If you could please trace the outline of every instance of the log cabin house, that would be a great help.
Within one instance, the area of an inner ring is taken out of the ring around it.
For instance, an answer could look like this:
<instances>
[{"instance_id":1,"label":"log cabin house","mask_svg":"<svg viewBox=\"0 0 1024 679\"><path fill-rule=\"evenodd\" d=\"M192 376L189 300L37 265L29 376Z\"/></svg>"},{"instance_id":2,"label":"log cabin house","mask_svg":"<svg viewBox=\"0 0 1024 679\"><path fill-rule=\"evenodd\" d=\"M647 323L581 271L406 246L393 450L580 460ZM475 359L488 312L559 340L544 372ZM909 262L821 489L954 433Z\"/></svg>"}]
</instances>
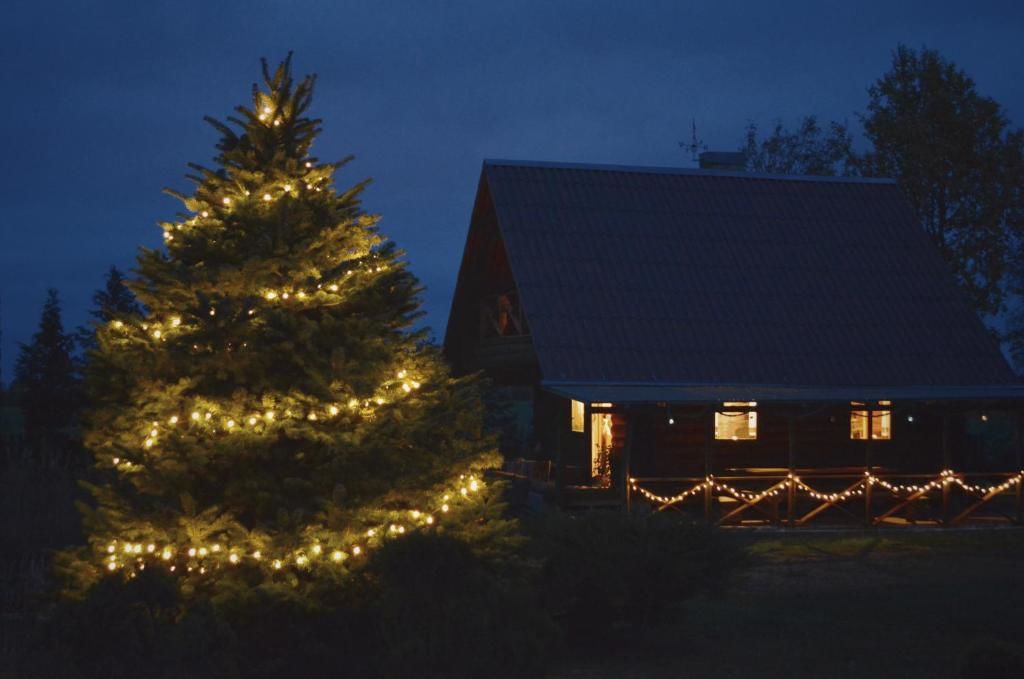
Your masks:
<instances>
[{"instance_id":1,"label":"log cabin house","mask_svg":"<svg viewBox=\"0 0 1024 679\"><path fill-rule=\"evenodd\" d=\"M504 437L509 470L539 493L565 505L619 504L698 512L717 522L799 525L815 520L953 524L969 520L1020 520L1022 463L1016 415L1024 390L894 182L882 179L769 176L738 172L488 160L483 164L443 348L456 373L484 371L508 405L513 435Z\"/></svg>"}]
</instances>

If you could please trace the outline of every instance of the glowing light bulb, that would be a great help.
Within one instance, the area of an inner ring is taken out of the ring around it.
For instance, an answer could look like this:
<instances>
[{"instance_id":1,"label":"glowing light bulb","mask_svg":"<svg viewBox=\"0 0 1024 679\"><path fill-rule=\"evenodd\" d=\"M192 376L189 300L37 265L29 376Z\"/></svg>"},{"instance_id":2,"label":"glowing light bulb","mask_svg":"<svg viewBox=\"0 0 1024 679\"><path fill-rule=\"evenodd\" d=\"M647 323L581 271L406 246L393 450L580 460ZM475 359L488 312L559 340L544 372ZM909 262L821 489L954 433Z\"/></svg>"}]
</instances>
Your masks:
<instances>
[{"instance_id":1,"label":"glowing light bulb","mask_svg":"<svg viewBox=\"0 0 1024 679\"><path fill-rule=\"evenodd\" d=\"M305 163L305 167L307 168L311 168L312 167L312 163L308 161Z\"/></svg>"},{"instance_id":2,"label":"glowing light bulb","mask_svg":"<svg viewBox=\"0 0 1024 679\"><path fill-rule=\"evenodd\" d=\"M229 206L231 203L231 199L228 197L222 197L222 202L225 206Z\"/></svg>"},{"instance_id":3,"label":"glowing light bulb","mask_svg":"<svg viewBox=\"0 0 1024 679\"><path fill-rule=\"evenodd\" d=\"M198 555L201 557L205 557L208 553L208 551L206 547L200 547L198 551Z\"/></svg>"},{"instance_id":4,"label":"glowing light bulb","mask_svg":"<svg viewBox=\"0 0 1024 679\"><path fill-rule=\"evenodd\" d=\"M443 504L441 508L442 512L447 513L449 510L449 505L447 504Z\"/></svg>"},{"instance_id":5,"label":"glowing light bulb","mask_svg":"<svg viewBox=\"0 0 1024 679\"><path fill-rule=\"evenodd\" d=\"M197 552L196 548L192 547L187 552L190 557L195 557Z\"/></svg>"},{"instance_id":6,"label":"glowing light bulb","mask_svg":"<svg viewBox=\"0 0 1024 679\"><path fill-rule=\"evenodd\" d=\"M308 562L308 558L304 555L299 555L295 560L297 565L301 567L301 566L305 566Z\"/></svg>"},{"instance_id":7,"label":"glowing light bulb","mask_svg":"<svg viewBox=\"0 0 1024 679\"><path fill-rule=\"evenodd\" d=\"M235 553L231 553L229 556L229 561L233 564L237 564L239 561L239 556Z\"/></svg>"},{"instance_id":8,"label":"glowing light bulb","mask_svg":"<svg viewBox=\"0 0 1024 679\"><path fill-rule=\"evenodd\" d=\"M205 419L209 421L212 417L212 413L211 412L207 412L205 415Z\"/></svg>"},{"instance_id":9,"label":"glowing light bulb","mask_svg":"<svg viewBox=\"0 0 1024 679\"><path fill-rule=\"evenodd\" d=\"M117 566L118 565L114 562L109 562L107 568L108 566L108 570L112 571L116 570Z\"/></svg>"},{"instance_id":10,"label":"glowing light bulb","mask_svg":"<svg viewBox=\"0 0 1024 679\"><path fill-rule=\"evenodd\" d=\"M415 389L419 389L421 385L420 383L416 381L412 381L412 387Z\"/></svg>"},{"instance_id":11,"label":"glowing light bulb","mask_svg":"<svg viewBox=\"0 0 1024 679\"><path fill-rule=\"evenodd\" d=\"M359 404L357 399L353 398L349 400L348 405L351 408L357 408Z\"/></svg>"},{"instance_id":12,"label":"glowing light bulb","mask_svg":"<svg viewBox=\"0 0 1024 679\"><path fill-rule=\"evenodd\" d=\"M312 548L312 552L317 555L321 554L322 550L322 548L319 544L315 544Z\"/></svg>"},{"instance_id":13,"label":"glowing light bulb","mask_svg":"<svg viewBox=\"0 0 1024 679\"><path fill-rule=\"evenodd\" d=\"M158 339L160 338L162 334L160 330L155 330L152 334L154 338Z\"/></svg>"},{"instance_id":14,"label":"glowing light bulb","mask_svg":"<svg viewBox=\"0 0 1024 679\"><path fill-rule=\"evenodd\" d=\"M208 211L202 211L201 216L205 218L209 216L209 215Z\"/></svg>"},{"instance_id":15,"label":"glowing light bulb","mask_svg":"<svg viewBox=\"0 0 1024 679\"><path fill-rule=\"evenodd\" d=\"M236 423L233 419L229 419L226 424L226 426L230 429L234 427Z\"/></svg>"},{"instance_id":16,"label":"glowing light bulb","mask_svg":"<svg viewBox=\"0 0 1024 679\"><path fill-rule=\"evenodd\" d=\"M108 553L113 553L116 549L115 545L114 544L110 544L107 548Z\"/></svg>"},{"instance_id":17,"label":"glowing light bulb","mask_svg":"<svg viewBox=\"0 0 1024 679\"><path fill-rule=\"evenodd\" d=\"M265 115L269 115L272 113L272 109L268 106L263 107L263 112Z\"/></svg>"},{"instance_id":18,"label":"glowing light bulb","mask_svg":"<svg viewBox=\"0 0 1024 679\"><path fill-rule=\"evenodd\" d=\"M146 552L149 553L153 553L155 550L155 544L149 543L146 547Z\"/></svg>"},{"instance_id":19,"label":"glowing light bulb","mask_svg":"<svg viewBox=\"0 0 1024 679\"><path fill-rule=\"evenodd\" d=\"M339 288L340 287L336 284L330 284L329 289L333 292L337 292Z\"/></svg>"},{"instance_id":20,"label":"glowing light bulb","mask_svg":"<svg viewBox=\"0 0 1024 679\"><path fill-rule=\"evenodd\" d=\"M311 413L308 415L308 419L311 421L316 421L317 419L317 417L315 413Z\"/></svg>"},{"instance_id":21,"label":"glowing light bulb","mask_svg":"<svg viewBox=\"0 0 1024 679\"><path fill-rule=\"evenodd\" d=\"M161 558L164 560L168 560L172 557L172 553L169 549L164 549L161 554Z\"/></svg>"},{"instance_id":22,"label":"glowing light bulb","mask_svg":"<svg viewBox=\"0 0 1024 679\"><path fill-rule=\"evenodd\" d=\"M252 555L254 559L259 560L263 557L260 550L255 550Z\"/></svg>"},{"instance_id":23,"label":"glowing light bulb","mask_svg":"<svg viewBox=\"0 0 1024 679\"><path fill-rule=\"evenodd\" d=\"M273 300L277 298L277 293L273 291L268 291L265 295L266 299L271 300Z\"/></svg>"},{"instance_id":24,"label":"glowing light bulb","mask_svg":"<svg viewBox=\"0 0 1024 679\"><path fill-rule=\"evenodd\" d=\"M293 187L289 184L285 184L282 189L286 192L291 192Z\"/></svg>"},{"instance_id":25,"label":"glowing light bulb","mask_svg":"<svg viewBox=\"0 0 1024 679\"><path fill-rule=\"evenodd\" d=\"M370 528L366 533L366 537L370 538L374 537L375 533L375 529Z\"/></svg>"},{"instance_id":26,"label":"glowing light bulb","mask_svg":"<svg viewBox=\"0 0 1024 679\"><path fill-rule=\"evenodd\" d=\"M411 387L408 383L404 383L402 386L403 391L407 393L411 391Z\"/></svg>"},{"instance_id":27,"label":"glowing light bulb","mask_svg":"<svg viewBox=\"0 0 1024 679\"><path fill-rule=\"evenodd\" d=\"M200 413L197 411L193 411L191 414L191 419L197 422L200 418Z\"/></svg>"},{"instance_id":28,"label":"glowing light bulb","mask_svg":"<svg viewBox=\"0 0 1024 679\"><path fill-rule=\"evenodd\" d=\"M361 552L361 548L358 546L354 546L352 549L352 554L358 556Z\"/></svg>"},{"instance_id":29,"label":"glowing light bulb","mask_svg":"<svg viewBox=\"0 0 1024 679\"><path fill-rule=\"evenodd\" d=\"M340 412L337 406L332 405L329 409L331 415L336 415Z\"/></svg>"},{"instance_id":30,"label":"glowing light bulb","mask_svg":"<svg viewBox=\"0 0 1024 679\"><path fill-rule=\"evenodd\" d=\"M420 515L420 514L419 510L411 510L410 515L411 515L413 519L418 519Z\"/></svg>"},{"instance_id":31,"label":"glowing light bulb","mask_svg":"<svg viewBox=\"0 0 1024 679\"><path fill-rule=\"evenodd\" d=\"M174 415L169 418L169 423L173 425L174 424L176 424L179 420L178 416Z\"/></svg>"},{"instance_id":32,"label":"glowing light bulb","mask_svg":"<svg viewBox=\"0 0 1024 679\"><path fill-rule=\"evenodd\" d=\"M332 560L336 562L340 562L344 557L344 553L338 550L334 550L331 555Z\"/></svg>"},{"instance_id":33,"label":"glowing light bulb","mask_svg":"<svg viewBox=\"0 0 1024 679\"><path fill-rule=\"evenodd\" d=\"M289 299L289 293L285 292L283 293L282 294L282 298L286 300Z\"/></svg>"},{"instance_id":34,"label":"glowing light bulb","mask_svg":"<svg viewBox=\"0 0 1024 679\"><path fill-rule=\"evenodd\" d=\"M209 311L209 315L211 316L215 316L216 312L216 310L212 308Z\"/></svg>"},{"instance_id":35,"label":"glowing light bulb","mask_svg":"<svg viewBox=\"0 0 1024 679\"><path fill-rule=\"evenodd\" d=\"M476 492L479 488L479 484L474 478L470 483L469 487L471 491Z\"/></svg>"},{"instance_id":36,"label":"glowing light bulb","mask_svg":"<svg viewBox=\"0 0 1024 679\"><path fill-rule=\"evenodd\" d=\"M112 324L114 328L120 329L124 327L124 323L123 322L119 320L114 320Z\"/></svg>"},{"instance_id":37,"label":"glowing light bulb","mask_svg":"<svg viewBox=\"0 0 1024 679\"><path fill-rule=\"evenodd\" d=\"M257 418L255 417L250 417L248 421L249 425L251 426L256 424L257 420Z\"/></svg>"},{"instance_id":38,"label":"glowing light bulb","mask_svg":"<svg viewBox=\"0 0 1024 679\"><path fill-rule=\"evenodd\" d=\"M434 522L434 517L430 515L429 515L425 518L425 521L428 525L432 525Z\"/></svg>"},{"instance_id":39,"label":"glowing light bulb","mask_svg":"<svg viewBox=\"0 0 1024 679\"><path fill-rule=\"evenodd\" d=\"M269 193L265 193L264 195L263 193L263 200L266 201L271 201L273 196Z\"/></svg>"},{"instance_id":40,"label":"glowing light bulb","mask_svg":"<svg viewBox=\"0 0 1024 679\"><path fill-rule=\"evenodd\" d=\"M270 410L268 410L265 414L266 419L271 420L271 421L274 419L275 415L274 411Z\"/></svg>"},{"instance_id":41,"label":"glowing light bulb","mask_svg":"<svg viewBox=\"0 0 1024 679\"><path fill-rule=\"evenodd\" d=\"M274 560L272 563L273 569L277 570L281 569L283 563L279 560Z\"/></svg>"}]
</instances>

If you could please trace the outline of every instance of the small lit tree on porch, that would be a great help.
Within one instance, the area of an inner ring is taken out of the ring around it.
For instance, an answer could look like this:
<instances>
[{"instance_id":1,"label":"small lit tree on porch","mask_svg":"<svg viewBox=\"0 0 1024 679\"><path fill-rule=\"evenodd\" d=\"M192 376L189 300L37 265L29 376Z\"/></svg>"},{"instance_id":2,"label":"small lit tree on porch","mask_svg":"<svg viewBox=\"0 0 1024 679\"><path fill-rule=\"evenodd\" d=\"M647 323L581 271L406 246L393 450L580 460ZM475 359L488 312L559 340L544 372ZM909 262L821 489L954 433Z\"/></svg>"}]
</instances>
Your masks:
<instances>
[{"instance_id":1,"label":"small lit tree on porch","mask_svg":"<svg viewBox=\"0 0 1024 679\"><path fill-rule=\"evenodd\" d=\"M161 568L180 576L184 593L233 584L334 582L344 577L377 544L415 530L442 530L474 538L507 526L495 516L497 505L482 493L481 469L495 460L481 430L482 406L473 383L452 379L435 349L409 327L419 316L418 284L393 244L377 232L378 218L360 209L361 184L336 190L333 177L348 161L324 163L309 154L321 121L307 117L314 85L312 76L294 83L288 59L271 74L264 61L263 88L253 86L252 103L224 122L208 119L221 135L214 170L193 164L194 193L179 196L188 212L163 226L166 250L141 250L133 289L147 313L114 318L99 328L88 381L94 405L84 439L106 481L90 486L95 505L83 509L89 546L64 555L72 592L81 592L106 574L131 578L144 568Z\"/></svg>"}]
</instances>

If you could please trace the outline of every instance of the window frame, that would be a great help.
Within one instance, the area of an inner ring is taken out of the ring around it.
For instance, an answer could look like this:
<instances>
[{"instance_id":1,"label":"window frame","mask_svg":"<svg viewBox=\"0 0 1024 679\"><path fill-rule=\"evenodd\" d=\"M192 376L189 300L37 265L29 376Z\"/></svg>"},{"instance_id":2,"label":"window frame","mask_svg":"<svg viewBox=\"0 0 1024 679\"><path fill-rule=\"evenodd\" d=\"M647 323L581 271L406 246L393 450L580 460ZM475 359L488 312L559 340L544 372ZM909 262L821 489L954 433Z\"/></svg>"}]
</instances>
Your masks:
<instances>
[{"instance_id":1,"label":"window frame","mask_svg":"<svg viewBox=\"0 0 1024 679\"><path fill-rule=\"evenodd\" d=\"M893 437L893 408L891 400L882 399L875 401L850 401L849 430L849 439L853 441L891 441ZM854 436L855 431L861 431L865 436ZM876 425L878 431L876 435Z\"/></svg>"}]
</instances>

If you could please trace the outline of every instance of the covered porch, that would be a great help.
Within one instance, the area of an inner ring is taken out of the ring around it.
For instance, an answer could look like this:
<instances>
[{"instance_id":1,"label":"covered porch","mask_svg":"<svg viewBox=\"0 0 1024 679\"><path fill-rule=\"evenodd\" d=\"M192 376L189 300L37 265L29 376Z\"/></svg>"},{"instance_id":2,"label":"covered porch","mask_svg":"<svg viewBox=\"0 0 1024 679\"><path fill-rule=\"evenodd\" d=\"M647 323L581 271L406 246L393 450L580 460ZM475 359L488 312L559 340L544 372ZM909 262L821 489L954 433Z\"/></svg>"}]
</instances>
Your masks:
<instances>
[{"instance_id":1,"label":"covered porch","mask_svg":"<svg viewBox=\"0 0 1024 679\"><path fill-rule=\"evenodd\" d=\"M895 525L953 526L967 524L1022 523L1024 472L1020 395L1017 386L953 388L816 389L642 385L546 385L549 398L538 401L538 421L547 421L553 434L545 440L548 463L520 464L514 475L565 508L620 507L628 511L680 511L720 525L779 526L836 525L884 526Z\"/></svg>"}]
</instances>

